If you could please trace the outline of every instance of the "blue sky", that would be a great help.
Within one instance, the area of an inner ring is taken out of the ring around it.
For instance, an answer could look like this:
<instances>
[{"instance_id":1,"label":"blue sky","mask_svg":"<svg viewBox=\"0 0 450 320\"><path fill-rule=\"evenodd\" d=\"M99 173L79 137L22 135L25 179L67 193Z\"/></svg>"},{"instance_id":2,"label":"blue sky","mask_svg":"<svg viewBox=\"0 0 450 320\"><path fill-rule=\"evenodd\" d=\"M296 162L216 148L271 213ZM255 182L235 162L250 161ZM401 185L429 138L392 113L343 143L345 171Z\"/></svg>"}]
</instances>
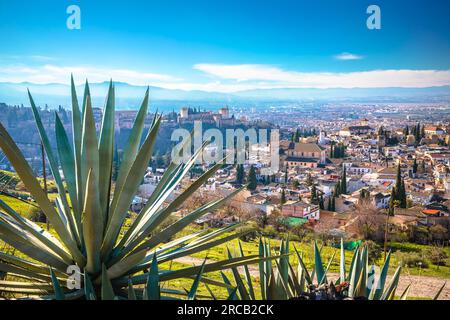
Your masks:
<instances>
[{"instance_id":1,"label":"blue sky","mask_svg":"<svg viewBox=\"0 0 450 320\"><path fill-rule=\"evenodd\" d=\"M450 84L450 2L445 0L422 1L342 0L287 1L263 0L154 1L52 0L31 1L23 0L0 0L0 36L2 48L0 55L0 82L19 82L26 81L38 83L67 82L69 72L73 72L77 82L82 82L86 76L93 82L109 79L142 85L147 84L171 88L228 92L249 89L287 87L372 87L393 86L418 87ZM366 9L372 3L381 7L381 30L369 30L366 26ZM66 8L74 3L81 8L81 30L69 30L66 26Z\"/></svg>"}]
</instances>

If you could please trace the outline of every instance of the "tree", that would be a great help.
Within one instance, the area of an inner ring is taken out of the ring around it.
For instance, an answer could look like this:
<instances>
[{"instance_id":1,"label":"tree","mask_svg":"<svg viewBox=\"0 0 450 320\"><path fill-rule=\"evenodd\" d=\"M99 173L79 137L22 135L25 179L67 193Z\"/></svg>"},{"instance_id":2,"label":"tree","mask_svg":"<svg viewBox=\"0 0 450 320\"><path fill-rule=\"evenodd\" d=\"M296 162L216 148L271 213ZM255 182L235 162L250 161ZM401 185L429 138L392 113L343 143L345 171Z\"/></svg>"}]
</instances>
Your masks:
<instances>
[{"instance_id":1,"label":"tree","mask_svg":"<svg viewBox=\"0 0 450 320\"><path fill-rule=\"evenodd\" d=\"M281 198L280 202L282 205L286 203L286 199L285 190L286 189L282 188L281 193Z\"/></svg>"},{"instance_id":2,"label":"tree","mask_svg":"<svg viewBox=\"0 0 450 320\"><path fill-rule=\"evenodd\" d=\"M293 183L293 187L294 189L298 189L299 185L300 185L298 180L294 180Z\"/></svg>"},{"instance_id":3,"label":"tree","mask_svg":"<svg viewBox=\"0 0 450 320\"><path fill-rule=\"evenodd\" d=\"M389 204L388 215L390 216L394 216L395 212L395 208L398 204L398 200L396 200L396 193L397 195L396 187L393 187L391 191L390 201Z\"/></svg>"},{"instance_id":4,"label":"tree","mask_svg":"<svg viewBox=\"0 0 450 320\"><path fill-rule=\"evenodd\" d=\"M399 207L404 208L408 207L407 206L406 192L404 182L401 173L401 168L399 163L397 169L397 174L395 186L393 189L394 194L393 195L393 200L397 200L399 203Z\"/></svg>"},{"instance_id":5,"label":"tree","mask_svg":"<svg viewBox=\"0 0 450 320\"><path fill-rule=\"evenodd\" d=\"M243 185L245 176L244 168L242 164L238 164L236 168L236 182Z\"/></svg>"},{"instance_id":6,"label":"tree","mask_svg":"<svg viewBox=\"0 0 450 320\"><path fill-rule=\"evenodd\" d=\"M398 198L400 208L407 208L407 200L405 186L403 178L401 182L401 187L399 191L399 200Z\"/></svg>"},{"instance_id":7,"label":"tree","mask_svg":"<svg viewBox=\"0 0 450 320\"><path fill-rule=\"evenodd\" d=\"M319 200L319 208L322 210L324 210L324 202L323 195L320 195Z\"/></svg>"},{"instance_id":8,"label":"tree","mask_svg":"<svg viewBox=\"0 0 450 320\"><path fill-rule=\"evenodd\" d=\"M313 181L312 177L310 173L308 173L307 177L306 182L305 182L307 186L309 186L313 185Z\"/></svg>"},{"instance_id":9,"label":"tree","mask_svg":"<svg viewBox=\"0 0 450 320\"><path fill-rule=\"evenodd\" d=\"M370 199L370 192L366 189L362 188L360 191L360 195L359 196L360 202L364 202Z\"/></svg>"},{"instance_id":10,"label":"tree","mask_svg":"<svg viewBox=\"0 0 450 320\"><path fill-rule=\"evenodd\" d=\"M336 211L335 201L335 197L334 194L331 198L331 210L329 211L334 211L332 212Z\"/></svg>"},{"instance_id":11,"label":"tree","mask_svg":"<svg viewBox=\"0 0 450 320\"><path fill-rule=\"evenodd\" d=\"M315 185L312 185L311 190L311 203L316 203L317 201L317 190Z\"/></svg>"},{"instance_id":12,"label":"tree","mask_svg":"<svg viewBox=\"0 0 450 320\"><path fill-rule=\"evenodd\" d=\"M347 187L346 172L346 168L344 165L344 168L341 180L340 192L343 194L346 194L347 192Z\"/></svg>"},{"instance_id":13,"label":"tree","mask_svg":"<svg viewBox=\"0 0 450 320\"><path fill-rule=\"evenodd\" d=\"M341 181L339 180L335 186L334 190L334 194L335 196L339 196L341 193Z\"/></svg>"},{"instance_id":14,"label":"tree","mask_svg":"<svg viewBox=\"0 0 450 320\"><path fill-rule=\"evenodd\" d=\"M413 174L416 174L417 172L418 167L417 160L418 159L414 158L413 167L412 165L412 170Z\"/></svg>"},{"instance_id":15,"label":"tree","mask_svg":"<svg viewBox=\"0 0 450 320\"><path fill-rule=\"evenodd\" d=\"M248 184L247 189L251 191L252 191L256 190L257 186L256 172L254 166L252 165L249 171L248 180Z\"/></svg>"},{"instance_id":16,"label":"tree","mask_svg":"<svg viewBox=\"0 0 450 320\"><path fill-rule=\"evenodd\" d=\"M287 164L285 168L285 172L284 181L286 185L288 181L288 169Z\"/></svg>"}]
</instances>

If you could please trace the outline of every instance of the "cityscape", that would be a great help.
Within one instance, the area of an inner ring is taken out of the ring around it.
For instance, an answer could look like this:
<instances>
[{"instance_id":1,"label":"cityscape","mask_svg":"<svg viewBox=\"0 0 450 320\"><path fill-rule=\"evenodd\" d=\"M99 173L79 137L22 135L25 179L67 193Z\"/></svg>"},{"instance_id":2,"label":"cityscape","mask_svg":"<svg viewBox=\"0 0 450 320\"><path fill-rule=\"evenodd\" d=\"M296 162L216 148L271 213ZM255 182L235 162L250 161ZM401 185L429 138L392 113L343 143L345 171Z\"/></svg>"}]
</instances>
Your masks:
<instances>
[{"instance_id":1,"label":"cityscape","mask_svg":"<svg viewBox=\"0 0 450 320\"><path fill-rule=\"evenodd\" d=\"M152 45L159 44L162 51L150 54L157 62L136 71L141 52L131 44L126 56L132 69L124 70L123 62L99 64L101 47L87 64L76 59L67 64L68 55L51 46L46 53L24 51L22 40L6 40L19 51L8 50L0 56L0 300L101 300L290 300L295 306L303 300L450 300L450 100L449 29L439 28L450 23L437 11L445 11L449 5L440 3L439 8L410 10L416 15L425 10L427 25L414 27L414 31L429 34L429 38L414 38L391 14L400 7L381 1L379 6L352 5L346 15L350 20L337 29L353 29L352 14L361 11L361 33L378 43L405 40L404 47L376 48L350 38L341 40L352 48L351 53L330 42L309 51L273 35L296 36L275 13L273 30L266 25L267 42L287 49L284 60L261 43L250 49L228 22L210 22L213 30L230 27L230 34L215 37L207 31L200 33L196 44L187 31L148 29L140 35L139 24L130 26L127 35L150 37ZM91 43L83 31L100 38L94 26L122 37L126 29L85 18L100 8L82 1L66 10L67 25L56 33L71 32L66 45ZM207 317L214 310L185 303L174 314ZM158 65L168 47L186 49L186 56L167 55L167 65ZM18 9L11 1L0 1L0 18ZM191 64L195 52L205 54L189 71L181 62ZM318 6L301 2L301 9L317 13ZM31 27L17 28L16 35L37 32ZM200 6L194 16L216 14ZM281 9L286 16L293 3L284 0ZM409 58L397 58L409 48L416 48ZM155 11L167 14L166 5L155 4ZM6 19L0 31L2 36L12 24ZM205 22L193 22L187 29L204 27ZM264 18L270 10L263 4L259 15ZM324 63L311 69L301 65L309 60L311 64ZM232 3L227 5L223 17L230 17ZM315 30L322 39L330 39L330 34ZM259 34L244 25L243 34ZM228 57L228 63L205 62ZM378 23L386 8L386 23ZM51 43L47 31L41 36ZM257 56L268 63L252 61ZM247 15L235 17L243 23ZM428 50L416 49L426 43Z\"/></svg>"}]
</instances>

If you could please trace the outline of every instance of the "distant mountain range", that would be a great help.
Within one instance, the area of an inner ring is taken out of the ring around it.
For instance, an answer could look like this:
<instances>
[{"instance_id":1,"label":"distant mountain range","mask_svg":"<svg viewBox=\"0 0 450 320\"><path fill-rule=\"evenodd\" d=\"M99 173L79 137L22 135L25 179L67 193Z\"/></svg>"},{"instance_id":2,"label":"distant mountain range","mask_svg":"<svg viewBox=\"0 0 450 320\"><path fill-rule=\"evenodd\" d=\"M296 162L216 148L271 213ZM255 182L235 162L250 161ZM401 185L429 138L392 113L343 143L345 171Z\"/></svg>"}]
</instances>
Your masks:
<instances>
[{"instance_id":1,"label":"distant mountain range","mask_svg":"<svg viewBox=\"0 0 450 320\"><path fill-rule=\"evenodd\" d=\"M150 94L152 106L164 111L184 105L189 105L216 108L226 105L254 107L274 105L282 103L322 101L380 102L450 102L450 86L442 86L440 87L418 88L336 88L326 89L304 88L293 88L252 90L229 93L198 91L189 91L166 89L158 87L150 87ZM4 82L0 84L0 102L16 105L28 105L27 88L31 91L37 103L42 106L46 104L52 108L61 105L68 108L70 101L70 89L68 85L59 84L10 83ZM146 86L137 86L115 81L117 109L134 109L138 107L146 90ZM104 82L90 84L91 92L94 106L102 106L105 98L109 83ZM78 86L77 91L81 99L83 92L83 86Z\"/></svg>"}]
</instances>

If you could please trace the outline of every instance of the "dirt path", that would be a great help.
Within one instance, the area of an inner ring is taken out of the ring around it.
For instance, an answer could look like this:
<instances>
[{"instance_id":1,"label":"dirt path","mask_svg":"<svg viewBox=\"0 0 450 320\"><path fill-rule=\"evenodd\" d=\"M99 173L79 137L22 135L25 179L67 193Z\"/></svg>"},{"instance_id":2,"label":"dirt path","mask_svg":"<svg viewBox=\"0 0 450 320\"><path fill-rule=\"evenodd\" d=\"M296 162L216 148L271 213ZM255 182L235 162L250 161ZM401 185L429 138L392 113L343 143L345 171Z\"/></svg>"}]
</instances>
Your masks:
<instances>
[{"instance_id":1,"label":"dirt path","mask_svg":"<svg viewBox=\"0 0 450 320\"><path fill-rule=\"evenodd\" d=\"M397 294L401 294L410 283L411 285L409 296L412 297L434 298L434 296L447 279L444 279L426 276L421 276L402 274L400 280L397 291ZM199 258L191 257L183 257L175 260L175 261L186 264L193 265L201 265L204 260ZM439 300L450 300L450 283L447 284L440 296ZM259 270L257 265L249 265L248 267L251 275L254 277L259 277ZM329 280L335 281L340 275L336 273L328 273L327 276ZM388 281L390 280L391 276L388 276ZM213 262L214 261L209 261L206 263Z\"/></svg>"}]
</instances>

